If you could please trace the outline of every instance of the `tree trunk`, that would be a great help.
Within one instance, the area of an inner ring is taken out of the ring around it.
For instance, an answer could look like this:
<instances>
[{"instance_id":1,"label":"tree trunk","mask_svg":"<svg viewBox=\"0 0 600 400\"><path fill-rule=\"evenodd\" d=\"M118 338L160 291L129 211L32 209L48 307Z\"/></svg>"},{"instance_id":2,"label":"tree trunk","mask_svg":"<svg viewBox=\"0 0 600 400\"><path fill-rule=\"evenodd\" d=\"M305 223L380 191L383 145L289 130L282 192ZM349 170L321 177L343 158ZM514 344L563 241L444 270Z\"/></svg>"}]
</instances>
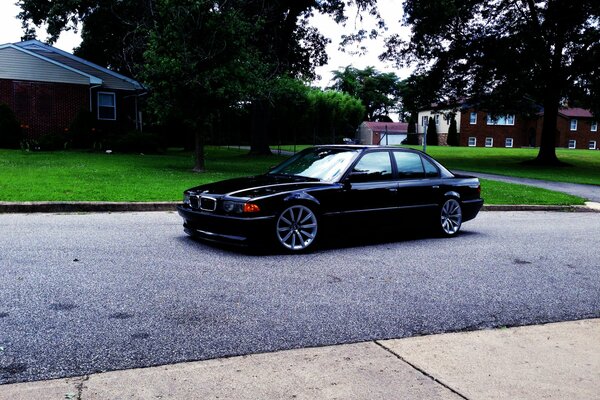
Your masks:
<instances>
[{"instance_id":1,"label":"tree trunk","mask_svg":"<svg viewBox=\"0 0 600 400\"><path fill-rule=\"evenodd\" d=\"M544 104L544 116L539 153L535 160L535 164L553 166L561 164L557 157L555 148L556 146L557 121L559 105L558 101L555 102L551 101L546 101Z\"/></svg>"},{"instance_id":2,"label":"tree trunk","mask_svg":"<svg viewBox=\"0 0 600 400\"><path fill-rule=\"evenodd\" d=\"M252 110L251 142L250 155L272 155L269 145L268 135L269 123L269 111L267 106L264 101L257 100L253 103Z\"/></svg>"},{"instance_id":3,"label":"tree trunk","mask_svg":"<svg viewBox=\"0 0 600 400\"><path fill-rule=\"evenodd\" d=\"M539 153L533 163L538 165L549 166L558 166L562 164L557 158L556 153L557 120L562 90L566 83L563 78L562 53L565 44L559 39L556 44L551 57L551 61L545 74L545 82L546 88L544 94L543 107L544 105L544 116Z\"/></svg>"}]
</instances>

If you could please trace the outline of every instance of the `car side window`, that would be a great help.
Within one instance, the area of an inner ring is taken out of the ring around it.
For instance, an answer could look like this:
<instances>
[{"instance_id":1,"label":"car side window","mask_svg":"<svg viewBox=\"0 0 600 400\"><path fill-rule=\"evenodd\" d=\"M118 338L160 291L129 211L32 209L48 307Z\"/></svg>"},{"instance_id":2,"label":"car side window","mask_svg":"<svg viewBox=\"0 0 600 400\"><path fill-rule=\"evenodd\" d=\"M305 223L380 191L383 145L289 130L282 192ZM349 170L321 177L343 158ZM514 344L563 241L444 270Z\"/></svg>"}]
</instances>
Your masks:
<instances>
[{"instance_id":1,"label":"car side window","mask_svg":"<svg viewBox=\"0 0 600 400\"><path fill-rule=\"evenodd\" d=\"M421 158L419 154L407 152L395 151L394 156L398 172L399 179L408 179L421 178L425 176L423 165Z\"/></svg>"},{"instance_id":2,"label":"car side window","mask_svg":"<svg viewBox=\"0 0 600 400\"><path fill-rule=\"evenodd\" d=\"M430 161L424 157L422 157L422 159L425 171L425 176L433 178L434 177L439 177L439 172L436 166Z\"/></svg>"},{"instance_id":3,"label":"car side window","mask_svg":"<svg viewBox=\"0 0 600 400\"><path fill-rule=\"evenodd\" d=\"M390 157L388 151L380 152L373 152L365 154L354 167L350 177L351 181L358 182L363 182L383 180L388 180L392 178L392 166Z\"/></svg>"}]
</instances>

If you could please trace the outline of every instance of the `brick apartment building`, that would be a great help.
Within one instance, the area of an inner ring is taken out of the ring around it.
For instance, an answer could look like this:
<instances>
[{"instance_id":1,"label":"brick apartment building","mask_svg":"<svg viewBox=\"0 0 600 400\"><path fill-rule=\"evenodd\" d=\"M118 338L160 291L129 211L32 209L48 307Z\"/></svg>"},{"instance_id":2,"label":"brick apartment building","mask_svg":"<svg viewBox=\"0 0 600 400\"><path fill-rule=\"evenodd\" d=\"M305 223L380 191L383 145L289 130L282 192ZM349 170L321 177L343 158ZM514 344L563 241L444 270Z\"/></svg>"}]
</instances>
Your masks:
<instances>
[{"instance_id":1,"label":"brick apartment building","mask_svg":"<svg viewBox=\"0 0 600 400\"><path fill-rule=\"evenodd\" d=\"M474 147L536 147L540 145L544 116L543 110L534 116L522 114L494 115L484 110L479 110L467 105L464 105L453 109L443 108L419 111L419 121L433 117L440 122L442 129L437 131L440 136L440 144L446 144L443 136L447 131L447 123L453 115L457 121L457 125L460 135L460 145ZM571 149L588 149L595 150L600 148L600 134L598 130L598 123L589 110L578 108L564 108L559 110L557 121L556 146ZM423 129L420 122L419 134Z\"/></svg>"}]
</instances>

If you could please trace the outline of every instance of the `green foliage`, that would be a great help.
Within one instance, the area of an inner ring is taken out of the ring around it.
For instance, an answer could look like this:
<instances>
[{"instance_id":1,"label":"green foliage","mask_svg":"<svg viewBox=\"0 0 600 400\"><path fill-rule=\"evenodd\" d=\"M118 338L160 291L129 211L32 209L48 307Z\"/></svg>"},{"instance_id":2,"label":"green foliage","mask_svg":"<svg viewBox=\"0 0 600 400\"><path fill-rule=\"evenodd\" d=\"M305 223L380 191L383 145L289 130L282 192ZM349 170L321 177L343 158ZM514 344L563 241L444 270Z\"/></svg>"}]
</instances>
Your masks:
<instances>
[{"instance_id":1,"label":"green foliage","mask_svg":"<svg viewBox=\"0 0 600 400\"><path fill-rule=\"evenodd\" d=\"M459 134L458 132L456 119L453 117L451 120L450 125L448 131L447 144L450 146L458 146L460 145L460 141Z\"/></svg>"},{"instance_id":2,"label":"green foliage","mask_svg":"<svg viewBox=\"0 0 600 400\"><path fill-rule=\"evenodd\" d=\"M124 134L112 137L106 145L106 148L116 152L127 153L160 154L165 151L160 138L157 134L148 132L131 131Z\"/></svg>"},{"instance_id":3,"label":"green foliage","mask_svg":"<svg viewBox=\"0 0 600 400\"><path fill-rule=\"evenodd\" d=\"M600 2L593 0L520 1L470 0L405 0L404 5L406 24L411 26L412 37L406 42L398 35L389 38L386 56L399 62L417 61L417 70L435 84L435 97L440 100L467 98L490 111L505 112L531 110L532 100L543 105L545 116L538 161L550 163L556 160L555 152L556 114L561 100L568 98L600 112L600 76L597 62L600 52Z\"/></svg>"},{"instance_id":4,"label":"green foliage","mask_svg":"<svg viewBox=\"0 0 600 400\"><path fill-rule=\"evenodd\" d=\"M173 120L179 122L183 132L177 135L182 143L196 143L197 165L201 170L202 146L220 119L243 110L248 103L253 103L253 134L262 136L258 142L264 144L268 141L269 115L279 96L277 87L280 78L292 77L315 79L314 68L327 62L326 46L328 41L318 29L309 25L309 19L314 11L332 15L338 23L345 23L349 5L356 6L359 12L368 12L377 17L376 0L330 0L325 2L317 0L216 0L19 0L22 11L19 17L30 34L32 25L47 24L51 42L57 39L61 31L80 27L83 41L76 54L99 64L143 80L151 90L148 106L153 122L172 125Z\"/></svg>"},{"instance_id":5,"label":"green foliage","mask_svg":"<svg viewBox=\"0 0 600 400\"><path fill-rule=\"evenodd\" d=\"M86 109L81 109L77 114L75 118L72 122L69 128L69 137L72 148L81 149L89 149L93 147L95 143L100 141L99 135L95 125L95 119L92 112Z\"/></svg>"},{"instance_id":6,"label":"green foliage","mask_svg":"<svg viewBox=\"0 0 600 400\"><path fill-rule=\"evenodd\" d=\"M309 92L310 111L309 111L316 137L321 138L320 142L329 143L335 143L340 142L342 137L354 137L354 133L357 127L362 121L365 109L361 101L348 94L332 90L323 91L319 89L314 89Z\"/></svg>"},{"instance_id":7,"label":"green foliage","mask_svg":"<svg viewBox=\"0 0 600 400\"><path fill-rule=\"evenodd\" d=\"M0 104L0 148L4 148L15 149L19 148L21 141L23 137L23 133L19 123L13 111L5 104Z\"/></svg>"},{"instance_id":8,"label":"green foliage","mask_svg":"<svg viewBox=\"0 0 600 400\"><path fill-rule=\"evenodd\" d=\"M400 95L400 89L401 85L400 80L394 73L383 73L378 71L373 67L368 67L363 70L348 66L343 70L334 72L332 89L346 93L360 99L365 108L366 112L365 116L367 120L374 121L383 116L387 116L390 112L399 111Z\"/></svg>"},{"instance_id":9,"label":"green foliage","mask_svg":"<svg viewBox=\"0 0 600 400\"><path fill-rule=\"evenodd\" d=\"M419 143L419 136L417 132L417 130L416 123L414 118L410 118L408 125L407 132L407 137L402 142L402 144L411 145L418 145Z\"/></svg>"},{"instance_id":10,"label":"green foliage","mask_svg":"<svg viewBox=\"0 0 600 400\"><path fill-rule=\"evenodd\" d=\"M426 139L427 145L437 146L439 141L437 132L437 128L433 117L430 117L429 120L427 128L427 137Z\"/></svg>"},{"instance_id":11,"label":"green foliage","mask_svg":"<svg viewBox=\"0 0 600 400\"><path fill-rule=\"evenodd\" d=\"M145 53L146 64L144 70L145 80L152 89L149 104L157 120L162 122L174 118L179 119L190 136L195 136L196 146L196 170L204 170L202 145L211 133L219 111L227 109L248 98L261 82L262 65L258 53L247 41L255 34L256 26L245 20L237 10L223 3L221 7L210 0L157 0L155 12L157 20L150 35L148 49Z\"/></svg>"}]
</instances>

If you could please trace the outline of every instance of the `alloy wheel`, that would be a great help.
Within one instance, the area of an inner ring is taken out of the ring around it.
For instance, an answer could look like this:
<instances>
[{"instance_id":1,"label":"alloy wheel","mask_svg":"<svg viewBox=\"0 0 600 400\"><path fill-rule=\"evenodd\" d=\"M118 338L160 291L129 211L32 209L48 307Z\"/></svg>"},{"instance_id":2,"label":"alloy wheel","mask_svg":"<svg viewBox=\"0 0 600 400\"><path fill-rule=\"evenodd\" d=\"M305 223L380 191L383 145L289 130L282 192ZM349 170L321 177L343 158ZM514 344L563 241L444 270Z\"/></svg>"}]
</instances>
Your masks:
<instances>
[{"instance_id":1,"label":"alloy wheel","mask_svg":"<svg viewBox=\"0 0 600 400\"><path fill-rule=\"evenodd\" d=\"M308 207L301 205L294 205L282 211L277 219L276 228L276 235L279 242L285 249L293 251L301 251L306 249L316 240L318 229L318 221L314 212Z\"/></svg>"},{"instance_id":2,"label":"alloy wheel","mask_svg":"<svg viewBox=\"0 0 600 400\"><path fill-rule=\"evenodd\" d=\"M454 199L448 199L444 204L441 209L440 221L441 223L441 229L444 234L450 236L456 234L459 230L461 226L462 222L462 212L461 207L458 201Z\"/></svg>"}]
</instances>

